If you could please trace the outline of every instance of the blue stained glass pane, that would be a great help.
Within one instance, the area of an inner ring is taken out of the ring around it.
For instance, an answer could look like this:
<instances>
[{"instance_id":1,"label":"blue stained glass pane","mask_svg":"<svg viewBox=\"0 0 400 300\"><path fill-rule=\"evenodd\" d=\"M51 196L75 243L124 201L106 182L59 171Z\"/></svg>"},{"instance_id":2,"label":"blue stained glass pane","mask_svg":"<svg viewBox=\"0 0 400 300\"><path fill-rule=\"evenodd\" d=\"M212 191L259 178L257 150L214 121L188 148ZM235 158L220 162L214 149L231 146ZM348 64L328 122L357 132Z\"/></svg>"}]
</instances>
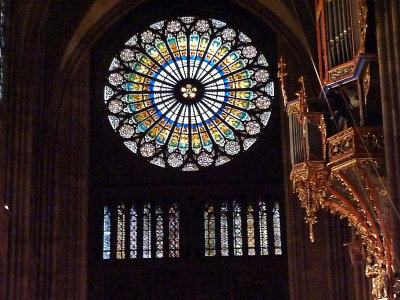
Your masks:
<instances>
[{"instance_id":1,"label":"blue stained glass pane","mask_svg":"<svg viewBox=\"0 0 400 300\"><path fill-rule=\"evenodd\" d=\"M105 205L103 215L103 259L110 259L111 245L111 212L109 207Z\"/></svg>"}]
</instances>

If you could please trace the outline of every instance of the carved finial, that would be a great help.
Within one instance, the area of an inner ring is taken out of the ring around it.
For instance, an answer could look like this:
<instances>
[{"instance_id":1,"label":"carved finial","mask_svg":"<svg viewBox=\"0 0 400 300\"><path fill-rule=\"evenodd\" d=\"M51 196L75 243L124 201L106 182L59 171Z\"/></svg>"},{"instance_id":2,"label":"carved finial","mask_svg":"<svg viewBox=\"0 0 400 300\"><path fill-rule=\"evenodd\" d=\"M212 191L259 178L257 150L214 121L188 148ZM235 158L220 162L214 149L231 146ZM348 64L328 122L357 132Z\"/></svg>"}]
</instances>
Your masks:
<instances>
[{"instance_id":1,"label":"carved finial","mask_svg":"<svg viewBox=\"0 0 400 300\"><path fill-rule=\"evenodd\" d=\"M306 93L305 87L304 78L302 75L298 80L301 84L301 86L300 91L296 93L299 103L299 106L300 114L303 114L304 112L308 112L308 107L306 101L307 96Z\"/></svg>"},{"instance_id":2,"label":"carved finial","mask_svg":"<svg viewBox=\"0 0 400 300\"><path fill-rule=\"evenodd\" d=\"M282 55L278 63L278 77L280 80L281 89L282 95L284 102L284 106L286 107L288 101L287 99L287 95L285 89L285 84L284 79L287 74L286 71L286 64L284 61Z\"/></svg>"}]
</instances>

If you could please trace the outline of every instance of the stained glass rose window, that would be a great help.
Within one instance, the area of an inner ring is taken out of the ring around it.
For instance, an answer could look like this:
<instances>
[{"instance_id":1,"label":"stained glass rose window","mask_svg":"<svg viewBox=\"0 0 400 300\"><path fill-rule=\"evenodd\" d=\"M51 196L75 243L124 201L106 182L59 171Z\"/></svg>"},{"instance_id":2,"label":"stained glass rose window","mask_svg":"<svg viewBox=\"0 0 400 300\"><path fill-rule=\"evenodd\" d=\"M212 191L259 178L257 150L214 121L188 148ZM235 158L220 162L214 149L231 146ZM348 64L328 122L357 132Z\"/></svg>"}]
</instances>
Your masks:
<instances>
[{"instance_id":1,"label":"stained glass rose window","mask_svg":"<svg viewBox=\"0 0 400 300\"><path fill-rule=\"evenodd\" d=\"M154 23L147 29L132 36L113 59L110 65L104 92L105 105L111 126L130 150L157 166L174 168L186 171L193 171L212 166L218 166L228 162L240 153L247 150L257 139L262 130L267 124L271 113L270 106L274 96L274 85L270 75L269 66L265 57L252 42L248 36L223 22L213 19L201 19L194 17L181 17L171 20Z\"/></svg>"}]
</instances>

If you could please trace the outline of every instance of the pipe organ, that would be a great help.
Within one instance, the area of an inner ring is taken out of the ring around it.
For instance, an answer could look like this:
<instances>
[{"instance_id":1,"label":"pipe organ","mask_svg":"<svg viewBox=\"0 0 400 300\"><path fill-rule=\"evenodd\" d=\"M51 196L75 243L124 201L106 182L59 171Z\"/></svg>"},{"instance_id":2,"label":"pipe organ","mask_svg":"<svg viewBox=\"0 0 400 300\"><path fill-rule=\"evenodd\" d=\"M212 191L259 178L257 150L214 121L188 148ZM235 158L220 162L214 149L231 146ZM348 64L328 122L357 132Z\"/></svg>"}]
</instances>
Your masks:
<instances>
[{"instance_id":1,"label":"pipe organ","mask_svg":"<svg viewBox=\"0 0 400 300\"><path fill-rule=\"evenodd\" d=\"M319 72L322 89L320 95L315 97L319 103L324 103L328 106L325 112L318 113L308 106L305 86L303 77L299 78L300 88L293 100L288 100L285 87L286 64L281 57L278 72L285 109L288 115L291 161L292 167L290 178L293 184L293 192L297 194L301 206L305 211L305 221L309 225L311 241L314 241L313 227L317 220L317 211L324 209L347 220L364 245L367 255L365 259L365 275L371 278L372 292L372 299L393 299L395 278L393 265L392 218L391 200L386 189L385 165L383 135L380 121L376 122L377 107L380 107L379 88L370 89L379 80L374 41L369 38L367 28L372 31L375 25L371 16L374 12L373 1L361 0L316 0L316 19L319 60Z\"/></svg>"}]
</instances>

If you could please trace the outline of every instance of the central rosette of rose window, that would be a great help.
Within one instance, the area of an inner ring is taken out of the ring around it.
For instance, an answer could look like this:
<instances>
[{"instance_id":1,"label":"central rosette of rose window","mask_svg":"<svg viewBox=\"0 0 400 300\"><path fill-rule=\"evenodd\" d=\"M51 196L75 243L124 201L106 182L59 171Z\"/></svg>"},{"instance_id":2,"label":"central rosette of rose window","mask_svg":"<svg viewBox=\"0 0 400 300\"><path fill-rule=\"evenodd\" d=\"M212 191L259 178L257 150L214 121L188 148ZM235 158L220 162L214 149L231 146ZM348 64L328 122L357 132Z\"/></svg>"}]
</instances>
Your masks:
<instances>
[{"instance_id":1,"label":"central rosette of rose window","mask_svg":"<svg viewBox=\"0 0 400 300\"><path fill-rule=\"evenodd\" d=\"M177 99L181 102L185 104L192 104L196 103L201 100L204 94L204 86L199 82L195 80L188 79L177 83L175 87L175 91L174 92Z\"/></svg>"}]
</instances>

